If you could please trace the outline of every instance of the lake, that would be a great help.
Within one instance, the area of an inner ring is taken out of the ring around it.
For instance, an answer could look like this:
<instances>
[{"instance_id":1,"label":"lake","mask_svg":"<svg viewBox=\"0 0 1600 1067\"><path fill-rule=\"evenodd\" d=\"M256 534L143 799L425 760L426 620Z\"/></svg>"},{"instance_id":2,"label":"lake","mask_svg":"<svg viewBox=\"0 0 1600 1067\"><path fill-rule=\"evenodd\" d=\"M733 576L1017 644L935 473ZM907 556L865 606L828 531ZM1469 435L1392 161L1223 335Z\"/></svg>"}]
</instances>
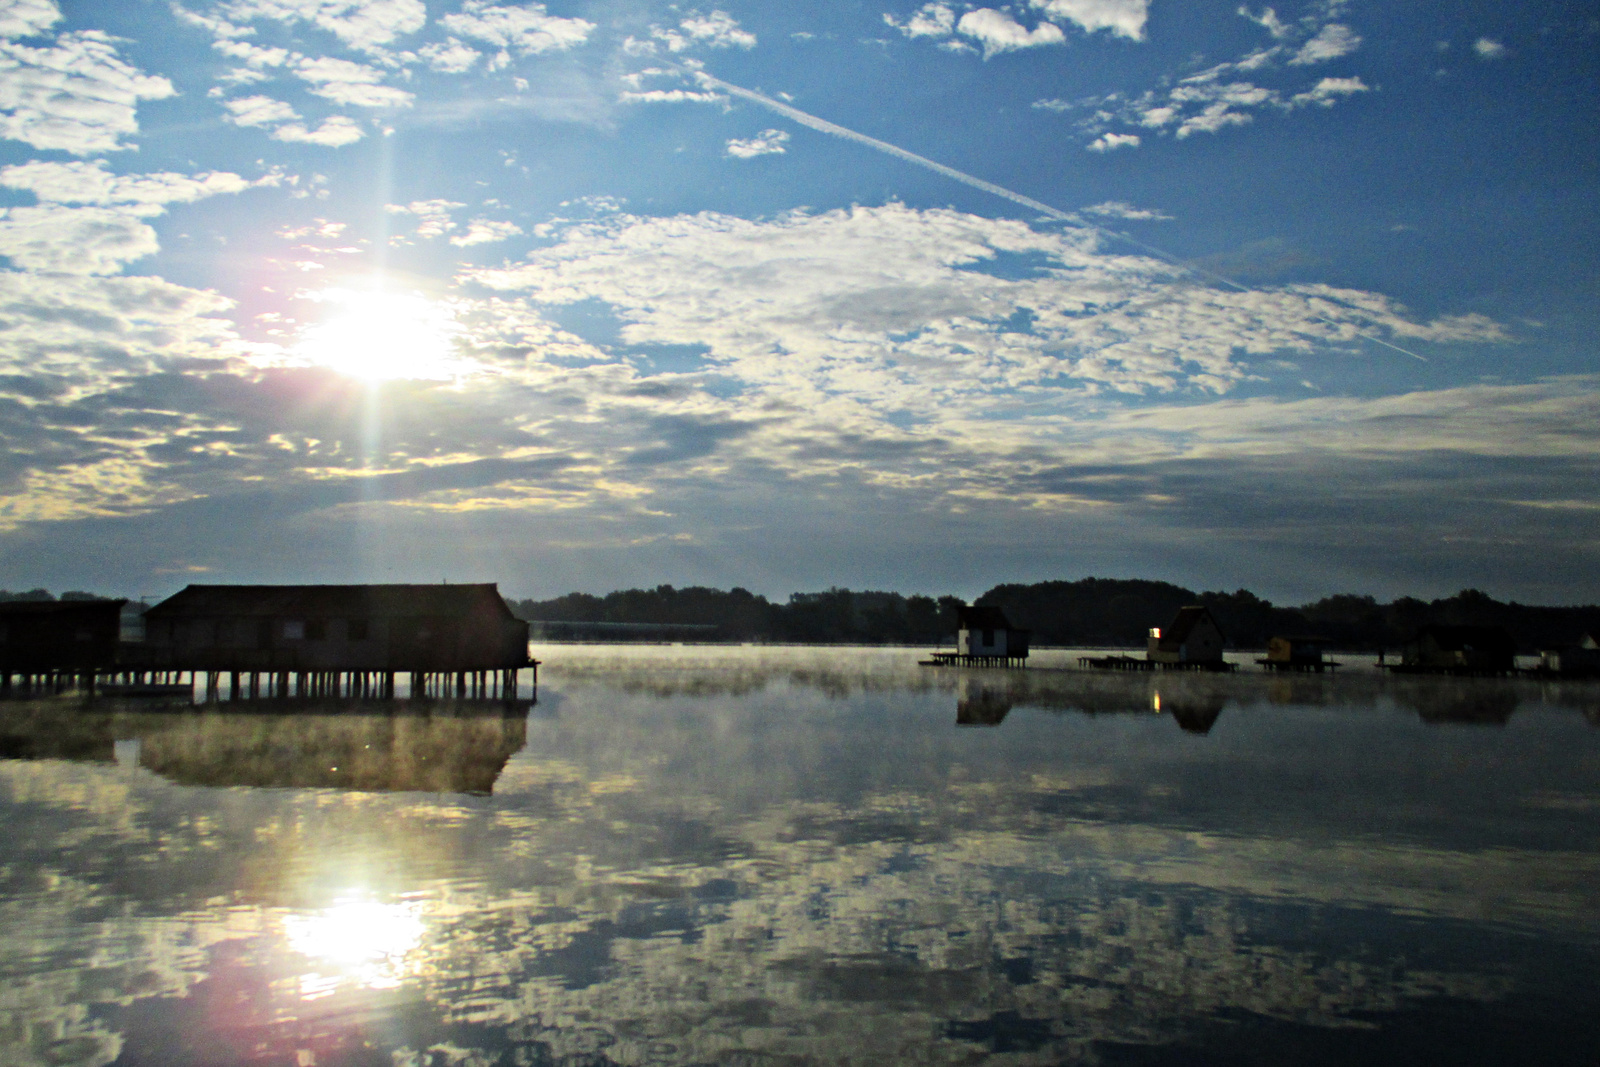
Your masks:
<instances>
[{"instance_id":1,"label":"lake","mask_svg":"<svg viewBox=\"0 0 1600 1067\"><path fill-rule=\"evenodd\" d=\"M491 1065L1107 1064L1596 1064L1600 1043L1600 684L1387 677L1360 663L1337 675L1149 675L921 668L904 649L546 646L534 705L226 703L205 708L65 698L0 703L0 1064L483 1067ZM1074 662L1060 651L1035 656L1045 668Z\"/></svg>"}]
</instances>

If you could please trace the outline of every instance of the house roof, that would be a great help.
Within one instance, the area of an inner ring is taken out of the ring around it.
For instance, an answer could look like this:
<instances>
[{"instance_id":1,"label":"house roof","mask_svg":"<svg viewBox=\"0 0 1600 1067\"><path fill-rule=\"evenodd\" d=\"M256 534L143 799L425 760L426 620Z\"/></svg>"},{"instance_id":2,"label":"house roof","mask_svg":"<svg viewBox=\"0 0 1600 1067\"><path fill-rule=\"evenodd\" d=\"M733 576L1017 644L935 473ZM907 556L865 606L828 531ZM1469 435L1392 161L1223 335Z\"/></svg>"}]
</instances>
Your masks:
<instances>
[{"instance_id":1,"label":"house roof","mask_svg":"<svg viewBox=\"0 0 1600 1067\"><path fill-rule=\"evenodd\" d=\"M986 629L1003 630L1010 630L1011 627L1001 607L990 605L977 605L968 607L957 607L958 627L964 630L982 630Z\"/></svg>"},{"instance_id":2,"label":"house roof","mask_svg":"<svg viewBox=\"0 0 1600 1067\"><path fill-rule=\"evenodd\" d=\"M1417 641L1429 636L1441 651L1463 651L1469 649L1482 652L1515 653L1516 642L1503 627L1489 626L1430 624L1420 628L1417 635Z\"/></svg>"},{"instance_id":3,"label":"house roof","mask_svg":"<svg viewBox=\"0 0 1600 1067\"><path fill-rule=\"evenodd\" d=\"M508 619L512 614L498 593L496 583L442 585L400 584L366 585L192 585L149 609L148 619L180 616L203 617L333 617L460 616L488 611Z\"/></svg>"},{"instance_id":4,"label":"house roof","mask_svg":"<svg viewBox=\"0 0 1600 1067\"><path fill-rule=\"evenodd\" d=\"M1207 608L1201 605L1193 605L1180 608L1172 624L1162 631L1161 641L1163 645L1172 642L1175 646L1180 645L1187 641L1196 625L1203 619L1209 619L1220 635L1221 629Z\"/></svg>"}]
</instances>

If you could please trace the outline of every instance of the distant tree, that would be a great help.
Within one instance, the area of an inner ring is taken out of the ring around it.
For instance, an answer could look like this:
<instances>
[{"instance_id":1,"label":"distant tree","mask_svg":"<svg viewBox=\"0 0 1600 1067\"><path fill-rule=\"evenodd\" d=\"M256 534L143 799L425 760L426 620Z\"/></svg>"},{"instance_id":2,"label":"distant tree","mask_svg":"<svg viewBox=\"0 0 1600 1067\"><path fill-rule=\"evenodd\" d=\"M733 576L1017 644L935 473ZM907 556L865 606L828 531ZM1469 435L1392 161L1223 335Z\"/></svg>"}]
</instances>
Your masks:
<instances>
[{"instance_id":1,"label":"distant tree","mask_svg":"<svg viewBox=\"0 0 1600 1067\"><path fill-rule=\"evenodd\" d=\"M11 601L36 602L47 602L56 599L46 589L37 588L24 592L12 592L0 590L0 602Z\"/></svg>"}]
</instances>

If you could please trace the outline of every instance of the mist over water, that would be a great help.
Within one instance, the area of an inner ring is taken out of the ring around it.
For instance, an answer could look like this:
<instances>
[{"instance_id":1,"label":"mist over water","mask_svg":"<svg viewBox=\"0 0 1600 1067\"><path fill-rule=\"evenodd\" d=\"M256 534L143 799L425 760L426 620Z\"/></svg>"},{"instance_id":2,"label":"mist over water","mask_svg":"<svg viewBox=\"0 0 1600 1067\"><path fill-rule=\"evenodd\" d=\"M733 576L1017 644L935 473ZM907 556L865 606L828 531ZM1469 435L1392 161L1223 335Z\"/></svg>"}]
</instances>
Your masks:
<instances>
[{"instance_id":1,"label":"mist over water","mask_svg":"<svg viewBox=\"0 0 1600 1067\"><path fill-rule=\"evenodd\" d=\"M559 646L535 650L545 664L532 711L469 703L178 705L12 701L0 706L0 812L7 846L0 867L0 1064L461 1064L1308 1063L1592 1063L1600 1032L1592 1011L1600 982L1600 684L1387 677L1371 670L1298 677L931 670L893 649Z\"/></svg>"}]
</instances>

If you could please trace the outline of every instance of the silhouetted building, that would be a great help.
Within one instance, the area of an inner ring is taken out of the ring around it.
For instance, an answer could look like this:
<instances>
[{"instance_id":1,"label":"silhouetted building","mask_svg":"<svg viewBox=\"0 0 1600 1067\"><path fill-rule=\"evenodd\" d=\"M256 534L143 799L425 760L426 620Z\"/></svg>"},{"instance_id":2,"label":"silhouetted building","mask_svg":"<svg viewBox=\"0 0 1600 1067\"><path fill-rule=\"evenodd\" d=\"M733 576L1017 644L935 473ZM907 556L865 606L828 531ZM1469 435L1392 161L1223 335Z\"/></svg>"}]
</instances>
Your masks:
<instances>
[{"instance_id":1,"label":"silhouetted building","mask_svg":"<svg viewBox=\"0 0 1600 1067\"><path fill-rule=\"evenodd\" d=\"M1180 608L1172 624L1164 628L1150 629L1147 647L1147 660L1158 664L1219 667L1224 665L1223 650L1225 639L1221 629L1207 608L1197 605Z\"/></svg>"},{"instance_id":2,"label":"silhouetted building","mask_svg":"<svg viewBox=\"0 0 1600 1067\"><path fill-rule=\"evenodd\" d=\"M957 608L958 625L957 654L975 657L992 657L1004 659L1026 659L1029 654L1029 631L1013 628L1000 607L984 605Z\"/></svg>"},{"instance_id":3,"label":"silhouetted building","mask_svg":"<svg viewBox=\"0 0 1600 1067\"><path fill-rule=\"evenodd\" d=\"M1405 644L1402 651L1402 669L1459 673L1509 673L1515 669L1516 644L1507 631L1500 627L1432 624L1422 627L1413 639Z\"/></svg>"},{"instance_id":4,"label":"silhouetted building","mask_svg":"<svg viewBox=\"0 0 1600 1067\"><path fill-rule=\"evenodd\" d=\"M111 669L116 661L123 600L74 600L66 601L12 601L0 603L0 674L8 686L11 676L83 675Z\"/></svg>"},{"instance_id":5,"label":"silhouetted building","mask_svg":"<svg viewBox=\"0 0 1600 1067\"><path fill-rule=\"evenodd\" d=\"M1552 650L1541 650L1538 673L1557 674L1566 677L1591 677L1600 676L1600 637L1592 632L1583 634L1580 640L1574 645Z\"/></svg>"},{"instance_id":6,"label":"silhouetted building","mask_svg":"<svg viewBox=\"0 0 1600 1067\"><path fill-rule=\"evenodd\" d=\"M259 672L418 672L441 674L513 670L528 666L528 623L514 617L493 583L457 585L326 585L252 586L192 585L148 610L145 617L145 641L138 666L152 670Z\"/></svg>"},{"instance_id":7,"label":"silhouetted building","mask_svg":"<svg viewBox=\"0 0 1600 1067\"><path fill-rule=\"evenodd\" d=\"M1266 658L1256 661L1268 670L1309 671L1319 672L1339 665L1325 658L1325 653L1332 642L1329 638L1312 636L1275 636L1269 639Z\"/></svg>"}]
</instances>

